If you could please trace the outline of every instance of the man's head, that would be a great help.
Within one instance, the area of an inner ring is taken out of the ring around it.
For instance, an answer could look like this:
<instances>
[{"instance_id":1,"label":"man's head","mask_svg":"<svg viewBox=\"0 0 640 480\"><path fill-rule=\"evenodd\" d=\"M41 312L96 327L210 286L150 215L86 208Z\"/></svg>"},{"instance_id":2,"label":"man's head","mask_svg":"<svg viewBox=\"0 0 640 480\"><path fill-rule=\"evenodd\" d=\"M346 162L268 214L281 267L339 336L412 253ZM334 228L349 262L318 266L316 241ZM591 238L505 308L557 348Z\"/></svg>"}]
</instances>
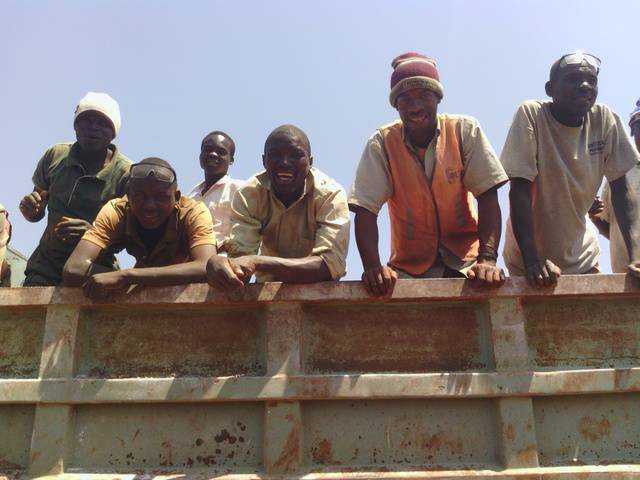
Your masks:
<instances>
[{"instance_id":1,"label":"man's head","mask_svg":"<svg viewBox=\"0 0 640 480\"><path fill-rule=\"evenodd\" d=\"M549 80L545 86L546 94L553 98L554 109L564 116L577 118L586 115L595 103L598 92L598 77L600 66L600 60L593 55L578 51L563 56L552 65Z\"/></svg>"},{"instance_id":2,"label":"man's head","mask_svg":"<svg viewBox=\"0 0 640 480\"><path fill-rule=\"evenodd\" d=\"M292 125L282 125L273 130L269 135L264 145L263 164L269 177L273 191L278 198L285 203L291 202L298 198L303 192L305 180L313 162L310 145L307 135L300 129Z\"/></svg>"},{"instance_id":3,"label":"man's head","mask_svg":"<svg viewBox=\"0 0 640 480\"><path fill-rule=\"evenodd\" d=\"M206 177L220 177L226 174L230 165L234 163L235 144L231 137L223 131L213 131L205 136L201 143L201 152L199 158L201 167L204 171Z\"/></svg>"},{"instance_id":4,"label":"man's head","mask_svg":"<svg viewBox=\"0 0 640 480\"><path fill-rule=\"evenodd\" d=\"M128 190L128 198L131 211L142 227L150 230L160 227L170 216L176 203L180 197L180 193L177 189L177 180L175 172L168 162L159 158L151 157L131 166Z\"/></svg>"},{"instance_id":5,"label":"man's head","mask_svg":"<svg viewBox=\"0 0 640 480\"><path fill-rule=\"evenodd\" d=\"M119 106L117 102L107 94L103 93L88 92L80 101L77 106L74 115L74 128L76 132L77 140L83 151L90 152L105 150L118 133L120 129L121 121Z\"/></svg>"},{"instance_id":6,"label":"man's head","mask_svg":"<svg viewBox=\"0 0 640 480\"><path fill-rule=\"evenodd\" d=\"M631 133L635 140L635 145L640 153L640 100L637 100L635 108L631 114L629 124L631 128Z\"/></svg>"},{"instance_id":7,"label":"man's head","mask_svg":"<svg viewBox=\"0 0 640 480\"><path fill-rule=\"evenodd\" d=\"M438 105L443 97L444 91L439 79L435 61L423 55L416 53L406 53L395 58L392 63L393 71L390 84L391 90L389 98L391 105L397 109L405 127L410 132L422 132L427 131L435 125Z\"/></svg>"}]
</instances>

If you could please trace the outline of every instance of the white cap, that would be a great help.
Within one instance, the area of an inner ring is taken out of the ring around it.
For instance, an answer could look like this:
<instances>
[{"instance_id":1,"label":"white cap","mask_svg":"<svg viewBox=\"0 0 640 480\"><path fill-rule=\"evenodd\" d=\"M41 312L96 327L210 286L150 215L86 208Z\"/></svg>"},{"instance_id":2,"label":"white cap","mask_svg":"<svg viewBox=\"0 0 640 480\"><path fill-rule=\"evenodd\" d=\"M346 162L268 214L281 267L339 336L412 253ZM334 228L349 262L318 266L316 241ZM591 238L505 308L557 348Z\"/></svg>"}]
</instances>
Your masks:
<instances>
[{"instance_id":1,"label":"white cap","mask_svg":"<svg viewBox=\"0 0 640 480\"><path fill-rule=\"evenodd\" d=\"M88 111L96 111L101 113L107 117L112 123L114 132L114 137L118 135L121 124L121 120L119 104L112 97L105 93L88 92L80 101L76 108L74 116L74 122L81 113Z\"/></svg>"}]
</instances>

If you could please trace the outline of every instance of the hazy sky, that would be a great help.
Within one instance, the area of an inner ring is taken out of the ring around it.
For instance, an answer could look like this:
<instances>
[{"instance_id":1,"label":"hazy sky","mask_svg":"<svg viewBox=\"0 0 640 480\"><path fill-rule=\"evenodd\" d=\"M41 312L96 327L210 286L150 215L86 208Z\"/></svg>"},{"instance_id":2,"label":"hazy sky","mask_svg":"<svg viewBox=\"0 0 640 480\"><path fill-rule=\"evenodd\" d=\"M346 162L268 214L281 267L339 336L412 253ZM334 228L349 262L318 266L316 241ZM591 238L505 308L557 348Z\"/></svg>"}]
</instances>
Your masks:
<instances>
[{"instance_id":1,"label":"hazy sky","mask_svg":"<svg viewBox=\"0 0 640 480\"><path fill-rule=\"evenodd\" d=\"M203 178L198 163L199 144L205 133L217 129L227 131L237 143L236 162L230 171L235 178L247 178L261 169L262 146L268 133L279 124L292 123L307 131L316 165L348 189L367 138L378 127L395 119L397 115L388 102L391 61L396 55L412 50L436 58L445 93L440 112L464 113L477 117L497 152L501 151L515 108L525 99L542 98L550 64L563 54L580 48L602 58L599 101L608 104L626 120L640 92L635 43L639 34L640 2L634 1L333 1L55 1L0 1L0 141L0 201L9 209L14 227L13 246L28 255L37 244L45 223L28 224L17 211L20 198L32 189L31 177L37 161L50 144L74 140L73 111L78 101L88 90L108 92L120 103L123 127L115 142L133 162L150 155L165 158L175 166L182 191L187 191ZM359 278L362 270L353 235L346 278ZM380 214L382 259L388 259L389 245L387 210ZM507 189L499 190L504 218L508 214ZM609 272L608 246L603 239L602 266Z\"/></svg>"}]
</instances>

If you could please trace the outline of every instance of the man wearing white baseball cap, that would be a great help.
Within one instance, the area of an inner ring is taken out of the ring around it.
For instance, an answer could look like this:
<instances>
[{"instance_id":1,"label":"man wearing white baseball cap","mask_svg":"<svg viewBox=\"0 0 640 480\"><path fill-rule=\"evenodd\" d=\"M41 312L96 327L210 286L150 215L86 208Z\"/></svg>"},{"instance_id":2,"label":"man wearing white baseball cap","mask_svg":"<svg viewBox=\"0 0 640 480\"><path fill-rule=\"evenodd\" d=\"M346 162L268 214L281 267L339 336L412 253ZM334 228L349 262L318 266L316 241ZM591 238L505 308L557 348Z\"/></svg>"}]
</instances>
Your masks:
<instances>
[{"instance_id":1,"label":"man wearing white baseball cap","mask_svg":"<svg viewBox=\"0 0 640 480\"><path fill-rule=\"evenodd\" d=\"M121 124L120 110L117 102L106 93L89 92L80 101L75 109L73 126L76 134L76 142L55 144L46 151L38 163L32 178L34 190L20 201L20 211L29 222L37 222L43 218L48 207L47 225L38 246L29 259L26 268L24 286L48 286L61 284L63 266L86 230L90 227L100 209L107 201L124 195L131 163L112 142L119 132ZM107 253L100 261L106 266L116 268L115 257Z\"/></svg>"}]
</instances>

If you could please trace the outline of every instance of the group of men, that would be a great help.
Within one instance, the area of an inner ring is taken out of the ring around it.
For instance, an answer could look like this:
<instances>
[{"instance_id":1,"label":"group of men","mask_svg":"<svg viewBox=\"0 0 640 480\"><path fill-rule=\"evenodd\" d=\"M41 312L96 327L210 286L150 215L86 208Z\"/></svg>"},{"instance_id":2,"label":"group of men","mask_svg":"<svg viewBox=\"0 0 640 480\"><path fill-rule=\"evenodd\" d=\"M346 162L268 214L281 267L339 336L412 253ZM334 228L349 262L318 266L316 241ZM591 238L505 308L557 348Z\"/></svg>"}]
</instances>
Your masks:
<instances>
[{"instance_id":1,"label":"group of men","mask_svg":"<svg viewBox=\"0 0 640 480\"><path fill-rule=\"evenodd\" d=\"M180 195L175 169L161 158L148 158L132 165L112 142L121 126L118 103L106 94L90 93L79 102L74 119L77 142L51 146L38 163L33 178L34 190L19 202L23 217L34 222L43 219L48 209L46 230L27 264L25 286L78 285L93 299L137 285L169 285L205 282L225 292L242 287L255 275L257 281L310 282L337 280L345 274L351 211L355 212L355 235L363 266L362 282L372 295L389 295L397 278L467 278L477 285L501 285L506 277L497 263L501 231L501 213L497 190L510 180L510 215L503 257L511 275L526 275L534 285L553 285L560 274L599 273L597 240L586 224L587 214L603 234L611 237L614 271L627 271L640 277L640 231L637 196L640 137L640 101L629 122L637 143L634 147L620 118L605 105L596 104L600 59L584 52L573 52L554 62L545 89L552 101L526 101L518 108L499 160L476 119L461 115L437 114L444 92L434 60L412 52L393 59L389 101L401 119L377 129L367 142L348 196L340 185L313 166L310 142L303 130L291 125L278 126L266 139L262 158L264 170L243 183L230 179L228 171L234 160L235 144L222 130L210 133L202 140L200 162L205 179L186 196ZM378 212L387 202L391 223L391 256L385 266L378 255ZM137 262L132 269L118 269L114 254L125 249ZM601 201L596 195L604 177L608 182Z\"/></svg>"}]
</instances>

